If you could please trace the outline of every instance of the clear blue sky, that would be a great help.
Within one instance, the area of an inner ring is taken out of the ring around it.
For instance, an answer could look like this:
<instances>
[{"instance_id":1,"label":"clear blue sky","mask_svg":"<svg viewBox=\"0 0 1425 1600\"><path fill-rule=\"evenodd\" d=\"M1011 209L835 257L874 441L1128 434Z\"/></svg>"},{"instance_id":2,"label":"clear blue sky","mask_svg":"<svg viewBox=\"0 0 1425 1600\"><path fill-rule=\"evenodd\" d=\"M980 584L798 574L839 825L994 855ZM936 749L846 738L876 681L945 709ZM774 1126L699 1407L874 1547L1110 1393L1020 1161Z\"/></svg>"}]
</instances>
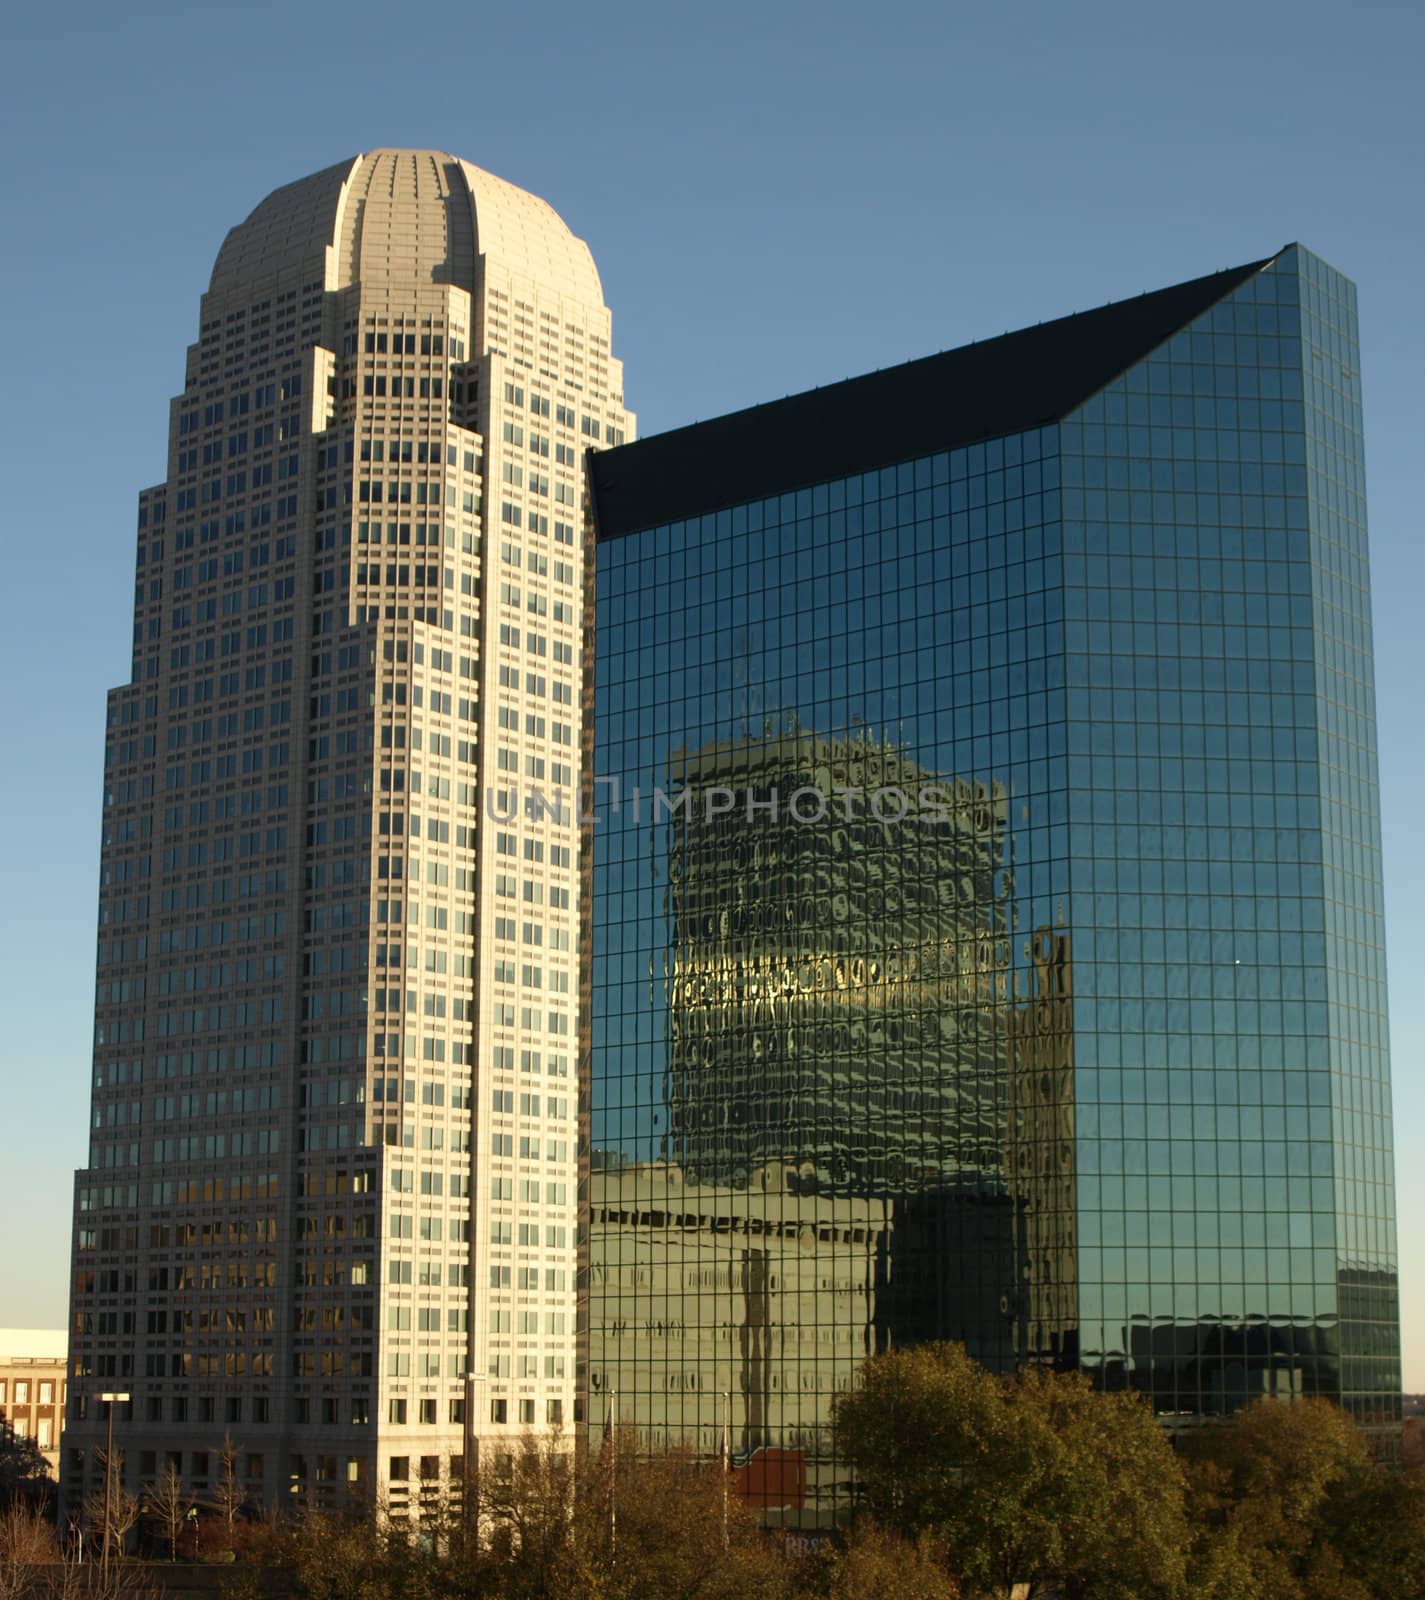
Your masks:
<instances>
[{"instance_id":1,"label":"clear blue sky","mask_svg":"<svg viewBox=\"0 0 1425 1600\"><path fill-rule=\"evenodd\" d=\"M4 131L0 447L5 459L6 626L0 634L0 747L8 756L0 806L0 875L12 913L0 923L0 1324L60 1325L65 1315L71 1173L85 1153L104 691L127 676L135 492L164 474L166 420L221 237L273 187L377 144L445 147L545 197L590 243L602 273L631 404L645 434L1255 258L1299 238L1360 285L1373 550L1408 1388L1425 1389L1425 1091L1420 1079L1425 853L1416 813L1425 789L1425 743L1416 695L1425 675L1422 425L1424 421L1425 125L1417 108L1425 13L1418 4L1242 3L843 4L844 0L521 6L318 4L159 7L82 3L11 11L0 110Z\"/></svg>"}]
</instances>

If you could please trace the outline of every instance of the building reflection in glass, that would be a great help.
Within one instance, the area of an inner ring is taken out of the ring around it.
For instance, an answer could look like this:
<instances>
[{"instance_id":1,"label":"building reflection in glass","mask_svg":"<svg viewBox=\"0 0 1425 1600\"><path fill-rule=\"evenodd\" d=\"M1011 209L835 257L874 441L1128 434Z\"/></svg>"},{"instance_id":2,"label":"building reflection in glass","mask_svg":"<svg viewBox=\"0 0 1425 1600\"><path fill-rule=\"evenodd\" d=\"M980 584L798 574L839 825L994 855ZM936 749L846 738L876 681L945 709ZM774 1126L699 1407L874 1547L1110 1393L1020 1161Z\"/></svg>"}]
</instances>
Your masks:
<instances>
[{"instance_id":1,"label":"building reflection in glass","mask_svg":"<svg viewBox=\"0 0 1425 1600\"><path fill-rule=\"evenodd\" d=\"M1007 1369L1025 1354L1060 1356L1070 1348L1075 1317L1071 956L1066 930L1018 931L1004 785L943 779L864 733L833 741L795 729L674 754L668 765L673 814L649 829L667 870L661 984L664 1002L666 1135L660 1159L629 1163L596 1151L591 1181L590 1394L595 1421L616 1390L618 1414L657 1441L718 1449L725 1402L747 1495L796 1522L827 1517L838 1488L828 1425L830 1399L875 1349L931 1338L959 1338L985 1363Z\"/></svg>"},{"instance_id":2,"label":"building reflection in glass","mask_svg":"<svg viewBox=\"0 0 1425 1600\"><path fill-rule=\"evenodd\" d=\"M1390 1085L1359 356L1354 286L1293 245L1263 262L593 457L599 536L595 711L600 769L629 785L698 780L756 792L880 762L969 798L939 837L830 819L821 834L750 819L598 828L595 843L589 1112L596 1206L585 1376L597 1427L599 1383L618 1383L623 1413L717 1452L719 1402L686 1399L690 1379L765 1397L738 1425L744 1449L821 1451L825 1401L867 1348L937 1333L960 1336L993 1365L1030 1357L1075 1365L1106 1385L1131 1385L1184 1425L1266 1395L1326 1394L1384 1436L1399 1428L1400 1364ZM704 1266L684 1268L641 1219L674 1182L708 1236ZM835 1470L814 1454L767 1467L780 1503L822 1503ZM699 1309L699 1274L721 1270L747 1302ZM671 1321L723 1356L678 1363L687 1341L637 1331ZM742 1372L742 1342L785 1359Z\"/></svg>"}]
</instances>

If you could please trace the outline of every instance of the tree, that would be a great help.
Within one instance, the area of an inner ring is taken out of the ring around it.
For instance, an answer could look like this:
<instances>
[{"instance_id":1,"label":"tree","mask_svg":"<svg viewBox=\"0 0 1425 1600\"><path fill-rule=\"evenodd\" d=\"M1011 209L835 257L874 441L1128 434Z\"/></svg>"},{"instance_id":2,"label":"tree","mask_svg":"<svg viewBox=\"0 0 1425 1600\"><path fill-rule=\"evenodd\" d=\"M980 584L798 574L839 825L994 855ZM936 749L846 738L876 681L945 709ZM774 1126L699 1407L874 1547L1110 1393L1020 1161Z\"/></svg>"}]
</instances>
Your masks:
<instances>
[{"instance_id":1,"label":"tree","mask_svg":"<svg viewBox=\"0 0 1425 1600\"><path fill-rule=\"evenodd\" d=\"M1371 1590L1355 1588L1340 1569L1340 1559L1326 1535L1330 1501L1357 1493L1372 1464L1366 1441L1347 1414L1328 1400L1260 1401L1186 1436L1181 1446L1191 1470L1191 1515L1198 1531L1198 1559L1227 1565L1227 1578L1216 1579L1225 1595L1240 1588L1278 1600L1370 1596Z\"/></svg>"},{"instance_id":2,"label":"tree","mask_svg":"<svg viewBox=\"0 0 1425 1600\"><path fill-rule=\"evenodd\" d=\"M1195 1591L1227 1597L1269 1595L1274 1600L1366 1600L1383 1593L1405 1596L1425 1594L1425 1485L1414 1473L1399 1474L1373 1459L1366 1439L1346 1412L1326 1400L1308 1399L1286 1402L1264 1399L1186 1437L1182 1447L1190 1469L1192 1518L1197 1531Z\"/></svg>"},{"instance_id":3,"label":"tree","mask_svg":"<svg viewBox=\"0 0 1425 1600\"><path fill-rule=\"evenodd\" d=\"M78 1546L57 1541L52 1527L36 1508L17 1501L0 1514L0 1600L154 1600L134 1569L115 1564L107 1574L99 1562L83 1560Z\"/></svg>"},{"instance_id":4,"label":"tree","mask_svg":"<svg viewBox=\"0 0 1425 1600\"><path fill-rule=\"evenodd\" d=\"M864 1600L868 1597L893 1597L897 1600L960 1600L962 1588L948 1570L946 1549L927 1534L913 1542L879 1528L870 1518L860 1519L839 1538L827 1541L804 1560L796 1578L796 1593L822 1600Z\"/></svg>"},{"instance_id":5,"label":"tree","mask_svg":"<svg viewBox=\"0 0 1425 1600\"><path fill-rule=\"evenodd\" d=\"M238 1450L230 1434L225 1434L222 1444L217 1452L218 1464L218 1475L213 1497L214 1507L222 1524L227 1541L226 1548L233 1547L235 1526L246 1500L246 1492L237 1472Z\"/></svg>"},{"instance_id":6,"label":"tree","mask_svg":"<svg viewBox=\"0 0 1425 1600\"><path fill-rule=\"evenodd\" d=\"M287 1558L297 1575L297 1593L306 1600L406 1600L439 1592L417 1580L422 1558L400 1529L369 1516L314 1512L300 1518L291 1528Z\"/></svg>"},{"instance_id":7,"label":"tree","mask_svg":"<svg viewBox=\"0 0 1425 1600\"><path fill-rule=\"evenodd\" d=\"M32 1600L102 1600L160 1600L145 1582L142 1570L132 1565L115 1564L107 1573L99 1562L81 1560L78 1550L67 1550L63 1554L57 1569L51 1568L47 1575L44 1586Z\"/></svg>"},{"instance_id":8,"label":"tree","mask_svg":"<svg viewBox=\"0 0 1425 1600\"><path fill-rule=\"evenodd\" d=\"M505 1570L506 1592L512 1596L559 1600L564 1582L576 1579L592 1585L587 1546L576 1488L576 1467L584 1452L559 1439L539 1439L527 1436L514 1452L481 1460L478 1490L481 1532Z\"/></svg>"},{"instance_id":9,"label":"tree","mask_svg":"<svg viewBox=\"0 0 1425 1600\"><path fill-rule=\"evenodd\" d=\"M1009 1595L1016 1584L1059 1588L1073 1600L1132 1600L1181 1592L1188 1539L1182 1470L1163 1431L1137 1396L1094 1392L1086 1377L1029 1367L1011 1377L989 1374L958 1344L940 1343L878 1355L864 1365L860 1386L840 1396L833 1409L840 1450L863 1482L868 1507L883 1525L911 1541L928 1531L944 1542L951 1566L973 1589Z\"/></svg>"},{"instance_id":10,"label":"tree","mask_svg":"<svg viewBox=\"0 0 1425 1600\"><path fill-rule=\"evenodd\" d=\"M636 1434L627 1429L606 1453L562 1440L527 1440L514 1454L487 1465L480 1480L482 1519L492 1552L503 1568L502 1593L518 1600L772 1600L783 1587L783 1561L772 1542L735 1494L725 1498L722 1469L679 1451L641 1452Z\"/></svg>"},{"instance_id":11,"label":"tree","mask_svg":"<svg viewBox=\"0 0 1425 1600\"><path fill-rule=\"evenodd\" d=\"M636 1436L620 1440L617 1455L617 1548L610 1555L607 1593L623 1600L771 1600L785 1592L785 1563L776 1544L736 1493L725 1496L723 1467L681 1450L639 1453ZM607 1508L603 1464L593 1460L581 1478L581 1502L586 1525L591 1524L595 1549L606 1549Z\"/></svg>"},{"instance_id":12,"label":"tree","mask_svg":"<svg viewBox=\"0 0 1425 1600\"><path fill-rule=\"evenodd\" d=\"M1028 1410L1034 1433L1045 1425L1057 1448L1050 1459L1054 1470L1042 1476L1033 1507L1060 1554L1056 1564L1068 1596L1099 1600L1132 1600L1136 1596L1177 1594L1183 1588L1189 1539L1185 1476L1166 1432L1138 1394L1097 1392L1086 1374L1027 1367L1003 1385L1012 1408Z\"/></svg>"},{"instance_id":13,"label":"tree","mask_svg":"<svg viewBox=\"0 0 1425 1600\"><path fill-rule=\"evenodd\" d=\"M1374 1460L1343 1491L1330 1497L1325 1508L1325 1531L1345 1570L1352 1572L1369 1595L1390 1594L1400 1600L1421 1600L1425 1595L1425 1470L1418 1467L1397 1471Z\"/></svg>"},{"instance_id":14,"label":"tree","mask_svg":"<svg viewBox=\"0 0 1425 1600\"><path fill-rule=\"evenodd\" d=\"M97 1535L103 1551L117 1557L124 1555L129 1534L138 1522L142 1509L139 1499L125 1489L122 1480L122 1458L116 1450L111 1467L107 1451L97 1451L97 1459L103 1470L103 1479L84 1501L85 1522Z\"/></svg>"},{"instance_id":15,"label":"tree","mask_svg":"<svg viewBox=\"0 0 1425 1600\"><path fill-rule=\"evenodd\" d=\"M38 1512L17 1498L0 1513L0 1600L23 1600L32 1593L41 1568L57 1558L53 1532Z\"/></svg>"},{"instance_id":16,"label":"tree","mask_svg":"<svg viewBox=\"0 0 1425 1600\"><path fill-rule=\"evenodd\" d=\"M607 1455L562 1438L526 1438L512 1451L486 1455L480 1470L480 1530L457 1514L421 1521L422 1541L412 1544L395 1531L380 1558L373 1549L344 1568L331 1550L324 1560L340 1576L336 1587L304 1586L303 1593L334 1599L342 1582L368 1582L374 1575L386 1588L351 1593L465 1597L497 1594L509 1600L783 1600L786 1565L778 1547L734 1494L724 1502L722 1469L681 1452L641 1452L631 1429Z\"/></svg>"},{"instance_id":17,"label":"tree","mask_svg":"<svg viewBox=\"0 0 1425 1600\"><path fill-rule=\"evenodd\" d=\"M0 1510L8 1508L16 1498L44 1497L53 1486L49 1463L33 1439L15 1434L0 1420Z\"/></svg>"},{"instance_id":18,"label":"tree","mask_svg":"<svg viewBox=\"0 0 1425 1600\"><path fill-rule=\"evenodd\" d=\"M171 1562L176 1560L178 1543L186 1524L190 1503L178 1468L170 1460L161 1476L143 1494L143 1510L157 1527L168 1546Z\"/></svg>"}]
</instances>

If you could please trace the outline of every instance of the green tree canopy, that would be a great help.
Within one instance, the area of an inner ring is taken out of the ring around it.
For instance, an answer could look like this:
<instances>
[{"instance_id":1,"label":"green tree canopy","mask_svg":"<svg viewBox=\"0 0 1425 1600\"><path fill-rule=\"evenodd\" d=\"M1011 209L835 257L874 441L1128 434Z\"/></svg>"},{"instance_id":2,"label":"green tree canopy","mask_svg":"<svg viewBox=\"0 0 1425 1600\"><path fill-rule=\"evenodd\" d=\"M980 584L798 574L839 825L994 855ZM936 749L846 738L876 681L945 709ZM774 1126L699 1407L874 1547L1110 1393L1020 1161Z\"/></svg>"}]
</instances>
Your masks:
<instances>
[{"instance_id":1,"label":"green tree canopy","mask_svg":"<svg viewBox=\"0 0 1425 1600\"><path fill-rule=\"evenodd\" d=\"M1095 1393L1084 1376L1030 1368L1010 1377L988 1373L958 1344L939 1343L878 1355L865 1365L861 1386L841 1396L834 1411L840 1450L864 1484L867 1506L883 1525L911 1540L928 1531L943 1540L951 1567L976 1591L1008 1595L1016 1583L1059 1589L1078 1600L1142 1600L1181 1592L1188 1544L1183 1471L1164 1432L1135 1395Z\"/></svg>"}]
</instances>

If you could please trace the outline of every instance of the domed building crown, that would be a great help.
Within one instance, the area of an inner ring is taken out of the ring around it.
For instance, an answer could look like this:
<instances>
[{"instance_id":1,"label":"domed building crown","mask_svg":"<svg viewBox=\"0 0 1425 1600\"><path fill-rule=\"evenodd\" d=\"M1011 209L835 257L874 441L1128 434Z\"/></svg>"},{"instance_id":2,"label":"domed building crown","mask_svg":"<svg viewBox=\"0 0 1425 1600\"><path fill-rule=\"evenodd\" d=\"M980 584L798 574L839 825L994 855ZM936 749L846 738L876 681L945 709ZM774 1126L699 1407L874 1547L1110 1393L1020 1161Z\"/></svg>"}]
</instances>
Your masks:
<instances>
[{"instance_id":1,"label":"domed building crown","mask_svg":"<svg viewBox=\"0 0 1425 1600\"><path fill-rule=\"evenodd\" d=\"M318 275L328 291L391 281L449 283L474 293L478 257L489 255L511 271L587 303L602 304L602 287L589 250L546 202L476 166L442 151L378 148L275 190L226 236L212 274L208 294L221 300L249 294L265 280L288 276L299 265L308 281Z\"/></svg>"}]
</instances>

